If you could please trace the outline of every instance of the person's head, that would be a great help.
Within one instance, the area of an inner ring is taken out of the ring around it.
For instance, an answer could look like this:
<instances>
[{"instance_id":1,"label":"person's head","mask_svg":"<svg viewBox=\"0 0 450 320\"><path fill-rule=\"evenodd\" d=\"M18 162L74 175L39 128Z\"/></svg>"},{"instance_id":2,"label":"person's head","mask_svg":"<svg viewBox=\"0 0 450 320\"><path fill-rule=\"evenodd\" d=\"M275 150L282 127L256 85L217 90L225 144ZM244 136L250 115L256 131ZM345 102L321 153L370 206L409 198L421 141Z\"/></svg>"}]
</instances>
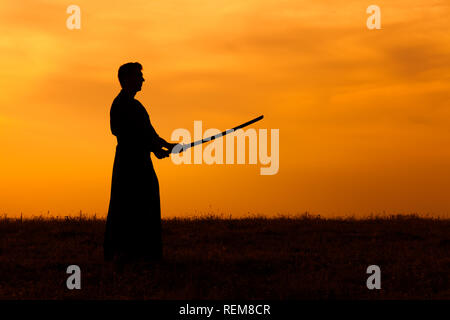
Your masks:
<instances>
[{"instance_id":1,"label":"person's head","mask_svg":"<svg viewBox=\"0 0 450 320\"><path fill-rule=\"evenodd\" d=\"M145 80L142 73L142 65L137 62L131 62L121 65L118 71L118 77L122 88L126 90L131 91L137 92L141 90L142 84Z\"/></svg>"}]
</instances>

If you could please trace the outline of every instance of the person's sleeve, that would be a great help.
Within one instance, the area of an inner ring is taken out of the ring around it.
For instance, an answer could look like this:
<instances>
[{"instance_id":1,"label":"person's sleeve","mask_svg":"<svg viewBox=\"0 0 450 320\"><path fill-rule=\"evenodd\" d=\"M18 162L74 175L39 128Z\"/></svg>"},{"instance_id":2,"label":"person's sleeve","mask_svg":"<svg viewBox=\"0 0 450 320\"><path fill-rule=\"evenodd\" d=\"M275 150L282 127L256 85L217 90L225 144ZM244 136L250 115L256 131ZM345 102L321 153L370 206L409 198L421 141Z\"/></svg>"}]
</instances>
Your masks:
<instances>
[{"instance_id":1,"label":"person's sleeve","mask_svg":"<svg viewBox=\"0 0 450 320\"><path fill-rule=\"evenodd\" d=\"M114 104L114 102L110 112L110 120L111 130L112 134L116 136L119 143L134 144L132 145L138 144L142 138L142 130L137 122L130 109L119 104Z\"/></svg>"},{"instance_id":2,"label":"person's sleeve","mask_svg":"<svg viewBox=\"0 0 450 320\"><path fill-rule=\"evenodd\" d=\"M164 141L157 133L152 124L151 123L150 118L148 121L149 125L147 142L148 141L149 142L150 150L158 150L162 148Z\"/></svg>"}]
</instances>

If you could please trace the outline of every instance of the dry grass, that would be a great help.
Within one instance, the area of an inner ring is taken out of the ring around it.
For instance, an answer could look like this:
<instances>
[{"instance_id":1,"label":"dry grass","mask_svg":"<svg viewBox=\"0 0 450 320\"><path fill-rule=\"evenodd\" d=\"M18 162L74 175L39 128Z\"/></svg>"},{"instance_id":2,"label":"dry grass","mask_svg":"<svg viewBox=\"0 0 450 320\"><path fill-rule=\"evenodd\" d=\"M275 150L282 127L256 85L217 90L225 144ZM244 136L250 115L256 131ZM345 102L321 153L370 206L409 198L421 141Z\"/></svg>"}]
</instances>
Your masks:
<instances>
[{"instance_id":1,"label":"dry grass","mask_svg":"<svg viewBox=\"0 0 450 320\"><path fill-rule=\"evenodd\" d=\"M415 216L396 216L366 219L325 219L304 215L299 217L280 217L273 219L254 217L239 220L213 216L193 219L171 219L163 221L164 262L152 267L139 265L129 266L122 275L113 273L111 265L103 263L102 243L105 221L93 218L34 219L30 220L0 219L0 299L334 299L450 299L450 220L426 219ZM72 264L80 265L82 272L82 290L71 290L66 289L66 267ZM366 285L366 267L373 264L380 265L382 273L381 282L382 290L367 290Z\"/></svg>"}]
</instances>

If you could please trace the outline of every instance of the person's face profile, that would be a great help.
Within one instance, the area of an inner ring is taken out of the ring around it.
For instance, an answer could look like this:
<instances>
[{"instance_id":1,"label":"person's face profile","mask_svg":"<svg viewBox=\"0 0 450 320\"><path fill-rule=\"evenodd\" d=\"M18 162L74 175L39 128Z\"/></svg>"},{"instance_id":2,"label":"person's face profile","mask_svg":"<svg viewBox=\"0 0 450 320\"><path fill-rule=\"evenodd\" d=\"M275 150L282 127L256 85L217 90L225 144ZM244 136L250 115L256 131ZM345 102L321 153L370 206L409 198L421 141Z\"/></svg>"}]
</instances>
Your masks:
<instances>
[{"instance_id":1,"label":"person's face profile","mask_svg":"<svg viewBox=\"0 0 450 320\"><path fill-rule=\"evenodd\" d=\"M143 77L143 73L140 71L139 70L137 82L138 83L138 87L139 91L138 89L139 92L142 88L142 85L145 80Z\"/></svg>"},{"instance_id":2,"label":"person's face profile","mask_svg":"<svg viewBox=\"0 0 450 320\"><path fill-rule=\"evenodd\" d=\"M140 71L132 75L129 76L127 83L128 81L128 83L127 87L132 90L138 92L136 91L141 91L142 87L142 85L145 80L143 77L143 73Z\"/></svg>"}]
</instances>

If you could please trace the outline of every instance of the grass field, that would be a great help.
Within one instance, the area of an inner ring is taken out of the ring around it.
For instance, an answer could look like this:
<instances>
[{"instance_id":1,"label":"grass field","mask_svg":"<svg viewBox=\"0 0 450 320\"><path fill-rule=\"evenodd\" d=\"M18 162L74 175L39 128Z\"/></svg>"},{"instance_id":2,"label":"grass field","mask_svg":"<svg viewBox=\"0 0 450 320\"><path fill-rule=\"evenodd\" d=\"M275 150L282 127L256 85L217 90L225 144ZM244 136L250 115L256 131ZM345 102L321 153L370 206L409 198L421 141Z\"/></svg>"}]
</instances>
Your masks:
<instances>
[{"instance_id":1,"label":"grass field","mask_svg":"<svg viewBox=\"0 0 450 320\"><path fill-rule=\"evenodd\" d=\"M164 260L156 266L135 265L127 267L123 274L114 273L111 265L103 262L102 244L105 221L97 219L44 219L20 220L4 218L0 220L0 299L450 299L450 220L425 219L414 216L397 216L362 220L350 219L322 219L304 215L296 218L283 217L272 219L258 218L236 219L208 218L163 220ZM73 263L81 267L81 290L68 290L66 286L66 268ZM381 269L381 290L368 290L366 285L368 265L378 265Z\"/></svg>"}]
</instances>

